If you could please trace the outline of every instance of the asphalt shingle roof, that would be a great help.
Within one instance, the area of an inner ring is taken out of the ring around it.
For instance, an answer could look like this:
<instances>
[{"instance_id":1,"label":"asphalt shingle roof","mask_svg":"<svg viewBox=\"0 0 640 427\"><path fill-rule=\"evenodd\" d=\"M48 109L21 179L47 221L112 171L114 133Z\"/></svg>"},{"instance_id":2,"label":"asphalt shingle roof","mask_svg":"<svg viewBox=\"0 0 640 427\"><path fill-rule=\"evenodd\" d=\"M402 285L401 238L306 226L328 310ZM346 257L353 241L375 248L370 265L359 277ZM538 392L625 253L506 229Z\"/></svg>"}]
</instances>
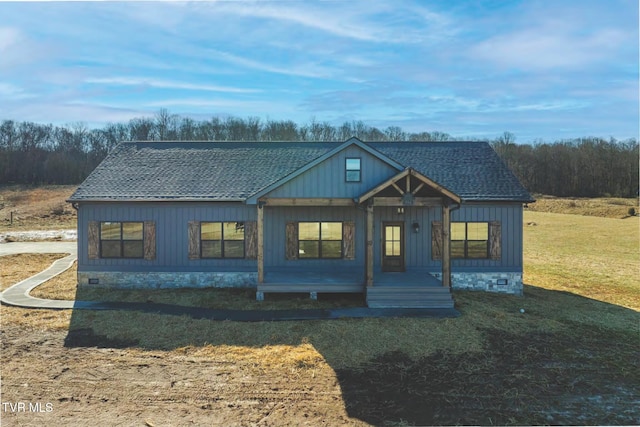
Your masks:
<instances>
[{"instance_id":1,"label":"asphalt shingle roof","mask_svg":"<svg viewBox=\"0 0 640 427\"><path fill-rule=\"evenodd\" d=\"M119 144L79 187L69 201L182 200L240 201L247 198L341 145L334 142L317 143L301 142L216 142L127 142ZM374 142L367 145L406 167L411 167L457 194L464 200L491 200L530 201L531 197L487 143L469 142Z\"/></svg>"}]
</instances>

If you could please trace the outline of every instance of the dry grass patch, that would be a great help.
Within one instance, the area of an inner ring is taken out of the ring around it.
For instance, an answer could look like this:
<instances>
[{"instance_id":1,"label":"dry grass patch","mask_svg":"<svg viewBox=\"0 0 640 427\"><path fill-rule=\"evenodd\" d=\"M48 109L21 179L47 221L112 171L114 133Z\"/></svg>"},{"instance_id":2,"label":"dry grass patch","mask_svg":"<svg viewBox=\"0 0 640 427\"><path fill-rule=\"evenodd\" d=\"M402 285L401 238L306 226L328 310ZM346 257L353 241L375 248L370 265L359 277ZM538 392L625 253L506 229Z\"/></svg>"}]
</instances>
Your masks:
<instances>
[{"instance_id":1,"label":"dry grass patch","mask_svg":"<svg viewBox=\"0 0 640 427\"><path fill-rule=\"evenodd\" d=\"M539 195L535 195L536 202L529 205L528 210L536 212L558 213L612 218L628 218L628 213L630 208L634 208L636 212L640 212L639 203L639 198L560 198L552 196Z\"/></svg>"},{"instance_id":2,"label":"dry grass patch","mask_svg":"<svg viewBox=\"0 0 640 427\"><path fill-rule=\"evenodd\" d=\"M0 309L0 324L5 325L10 324L31 329L68 330L71 317L71 310L41 310L27 309L2 305ZM68 254L17 254L0 257L0 283L2 291L13 285L34 275L46 269L56 260L64 257Z\"/></svg>"},{"instance_id":3,"label":"dry grass patch","mask_svg":"<svg viewBox=\"0 0 640 427\"><path fill-rule=\"evenodd\" d=\"M72 314L72 310L51 310L22 308L9 306L2 304L0 307L0 324L4 327L8 324L22 328L51 331L68 331L70 324Z\"/></svg>"},{"instance_id":4,"label":"dry grass patch","mask_svg":"<svg viewBox=\"0 0 640 427\"><path fill-rule=\"evenodd\" d=\"M64 300L73 300L76 298L77 284L77 262L74 262L72 266L69 269L32 290L30 294L34 297L43 299Z\"/></svg>"},{"instance_id":5,"label":"dry grass patch","mask_svg":"<svg viewBox=\"0 0 640 427\"><path fill-rule=\"evenodd\" d=\"M9 287L38 273L46 269L56 260L67 256L67 254L17 254L0 257L0 290L3 291Z\"/></svg>"},{"instance_id":6,"label":"dry grass patch","mask_svg":"<svg viewBox=\"0 0 640 427\"><path fill-rule=\"evenodd\" d=\"M77 213L65 200L69 198L77 187L76 185L60 186L43 186L35 187L19 185L0 186L0 231L42 230L61 229L72 229L76 228ZM13 214L13 226L10 222L11 211Z\"/></svg>"}]
</instances>

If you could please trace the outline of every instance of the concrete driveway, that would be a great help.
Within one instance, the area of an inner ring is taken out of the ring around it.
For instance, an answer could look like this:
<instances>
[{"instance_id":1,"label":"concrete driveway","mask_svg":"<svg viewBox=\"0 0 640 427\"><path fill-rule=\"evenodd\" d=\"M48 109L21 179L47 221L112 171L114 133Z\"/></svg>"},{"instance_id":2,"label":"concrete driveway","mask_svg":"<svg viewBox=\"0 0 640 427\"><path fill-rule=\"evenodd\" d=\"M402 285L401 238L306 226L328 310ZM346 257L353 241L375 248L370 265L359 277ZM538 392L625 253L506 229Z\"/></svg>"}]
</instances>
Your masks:
<instances>
[{"instance_id":1,"label":"concrete driveway","mask_svg":"<svg viewBox=\"0 0 640 427\"><path fill-rule=\"evenodd\" d=\"M8 243L0 243L0 256L4 256L13 254L34 253L68 253L73 255L77 255L77 242L12 242Z\"/></svg>"}]
</instances>

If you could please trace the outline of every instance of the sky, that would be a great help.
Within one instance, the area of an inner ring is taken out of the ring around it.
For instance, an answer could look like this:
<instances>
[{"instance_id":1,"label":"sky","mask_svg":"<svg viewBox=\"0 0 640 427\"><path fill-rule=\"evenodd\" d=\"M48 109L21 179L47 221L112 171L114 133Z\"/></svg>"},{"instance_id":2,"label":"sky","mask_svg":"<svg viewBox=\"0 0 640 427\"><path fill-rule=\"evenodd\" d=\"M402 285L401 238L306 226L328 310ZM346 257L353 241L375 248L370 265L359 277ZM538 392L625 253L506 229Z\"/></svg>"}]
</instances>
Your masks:
<instances>
[{"instance_id":1,"label":"sky","mask_svg":"<svg viewBox=\"0 0 640 427\"><path fill-rule=\"evenodd\" d=\"M157 114L160 109L204 121L214 116L257 117L263 120L292 120L302 125L313 120L337 125L356 120L381 129L396 125L408 132L443 131L457 138L494 139L506 131L514 134L519 142L546 141L587 136L622 139L639 137L639 41L637 0L469 0L465 1L337 0L331 1L67 2L0 2L0 119L64 125L81 122L93 127Z\"/></svg>"}]
</instances>

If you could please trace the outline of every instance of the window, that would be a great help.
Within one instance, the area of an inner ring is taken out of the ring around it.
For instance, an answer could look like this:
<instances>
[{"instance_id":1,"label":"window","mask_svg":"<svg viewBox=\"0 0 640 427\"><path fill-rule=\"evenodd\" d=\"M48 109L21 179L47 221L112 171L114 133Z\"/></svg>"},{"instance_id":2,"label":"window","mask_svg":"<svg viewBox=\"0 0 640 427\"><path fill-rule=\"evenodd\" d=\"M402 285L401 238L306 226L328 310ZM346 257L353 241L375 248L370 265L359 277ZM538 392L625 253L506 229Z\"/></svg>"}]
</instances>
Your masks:
<instances>
[{"instance_id":1,"label":"window","mask_svg":"<svg viewBox=\"0 0 640 427\"><path fill-rule=\"evenodd\" d=\"M143 236L144 222L100 222L100 253L102 258L144 258L144 253Z\"/></svg>"},{"instance_id":2,"label":"window","mask_svg":"<svg viewBox=\"0 0 640 427\"><path fill-rule=\"evenodd\" d=\"M343 224L340 222L300 222L298 225L298 258L342 258L342 248Z\"/></svg>"},{"instance_id":3,"label":"window","mask_svg":"<svg viewBox=\"0 0 640 427\"><path fill-rule=\"evenodd\" d=\"M489 258L489 224L486 222L453 222L451 225L451 258L484 259Z\"/></svg>"},{"instance_id":4,"label":"window","mask_svg":"<svg viewBox=\"0 0 640 427\"><path fill-rule=\"evenodd\" d=\"M243 222L200 222L201 254L201 258L245 258L244 235L244 231L245 227Z\"/></svg>"},{"instance_id":5,"label":"window","mask_svg":"<svg viewBox=\"0 0 640 427\"><path fill-rule=\"evenodd\" d=\"M345 176L346 182L361 182L361 158L346 158L346 174Z\"/></svg>"}]
</instances>

